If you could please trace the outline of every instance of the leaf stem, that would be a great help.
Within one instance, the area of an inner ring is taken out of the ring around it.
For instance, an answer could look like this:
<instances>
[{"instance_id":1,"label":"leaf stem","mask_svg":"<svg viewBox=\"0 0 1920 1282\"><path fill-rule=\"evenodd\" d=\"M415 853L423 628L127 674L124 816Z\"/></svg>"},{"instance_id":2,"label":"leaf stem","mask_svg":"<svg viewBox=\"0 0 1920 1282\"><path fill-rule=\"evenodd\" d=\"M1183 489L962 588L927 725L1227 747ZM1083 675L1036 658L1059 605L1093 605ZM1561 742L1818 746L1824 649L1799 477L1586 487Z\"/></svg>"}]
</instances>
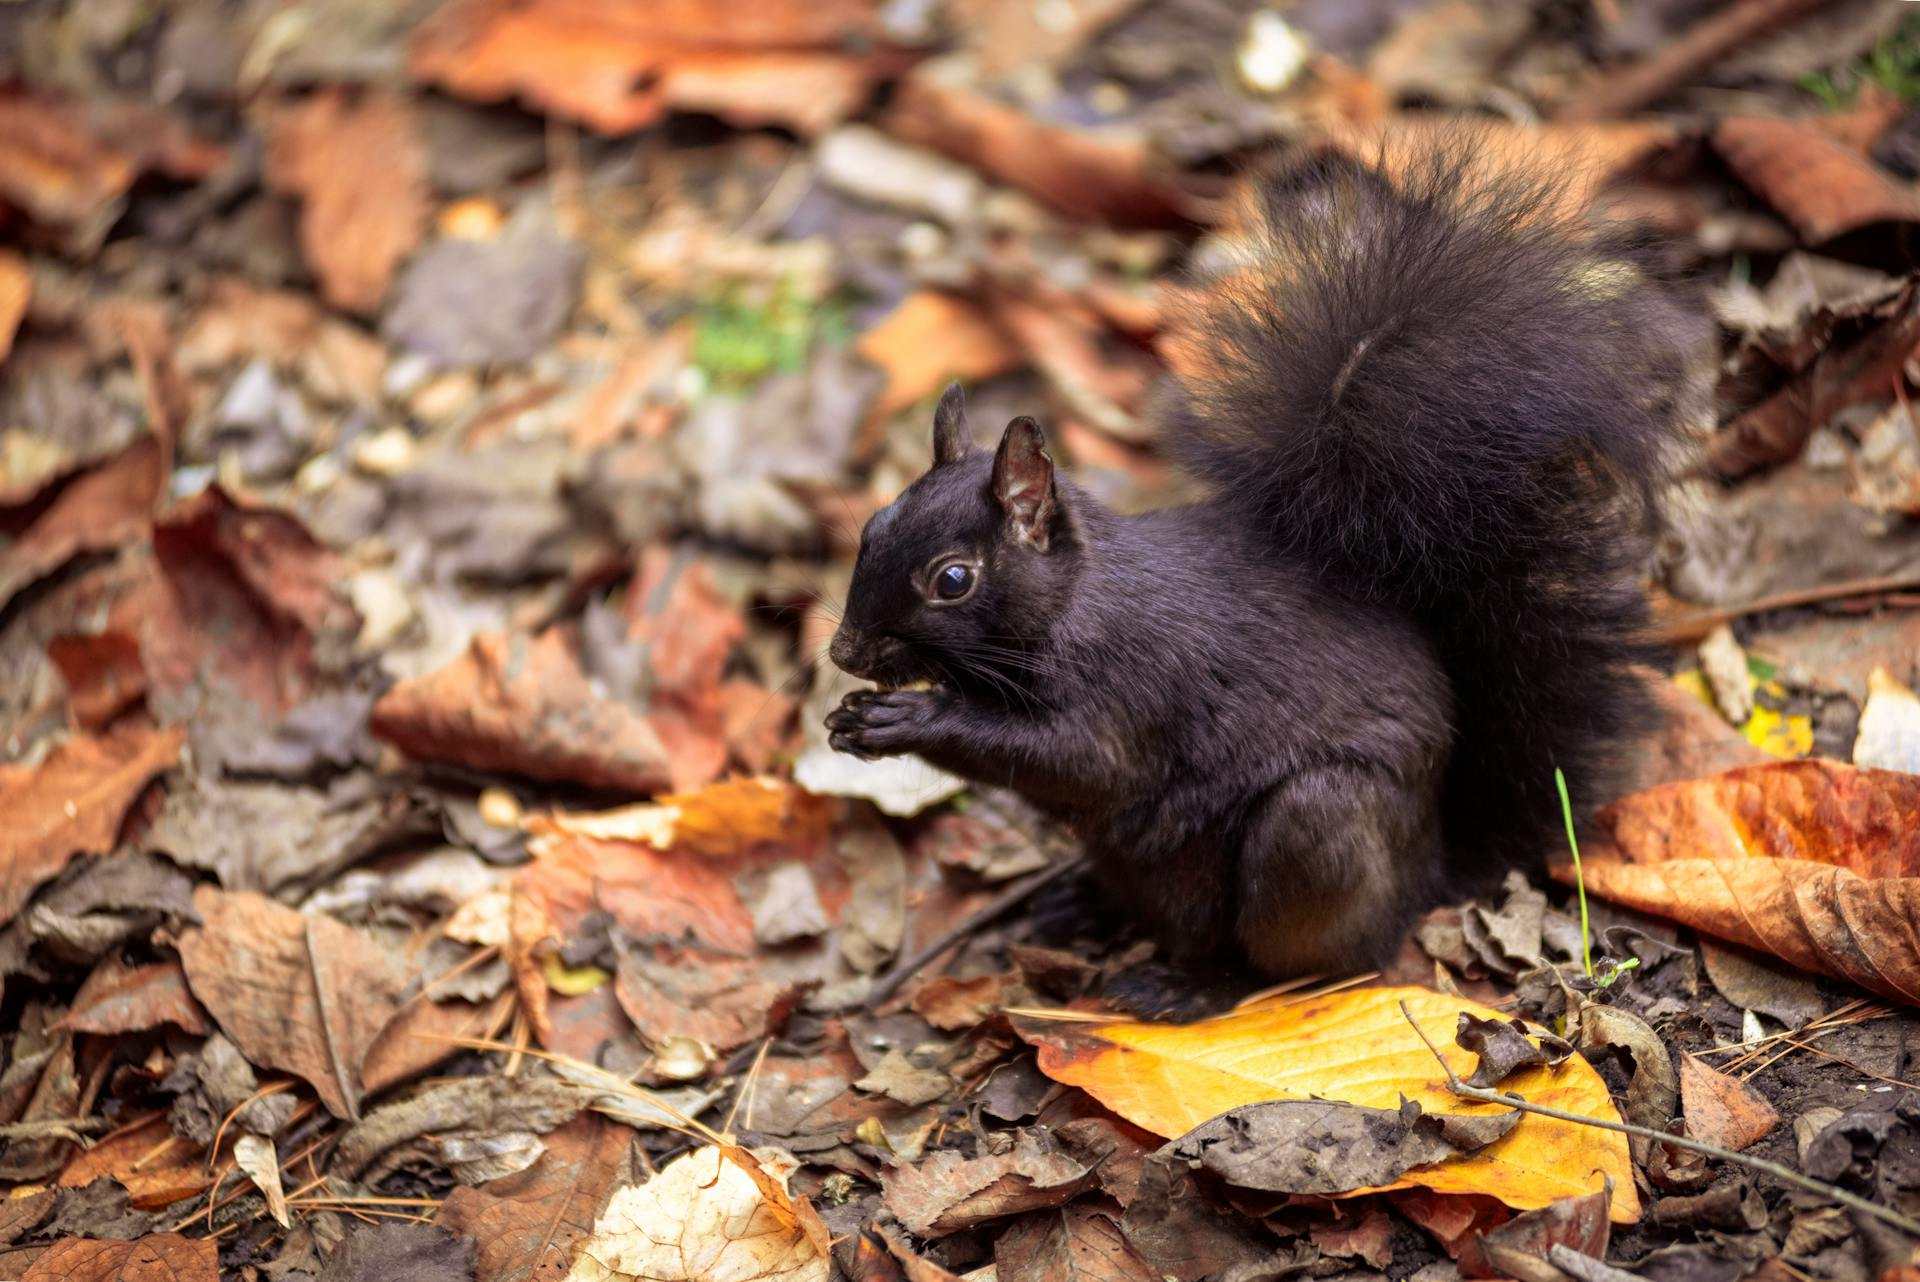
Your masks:
<instances>
[{"instance_id":1,"label":"leaf stem","mask_svg":"<svg viewBox=\"0 0 1920 1282\"><path fill-rule=\"evenodd\" d=\"M1831 1184L1812 1178L1784 1165L1765 1159L1753 1157L1705 1142L1630 1123L1612 1122L1533 1103L1513 1094L1468 1085L1454 1072L1430 1036L1417 1024L1404 999L1399 1003L1404 1017L1441 1066L1450 1092L1464 1099L1505 1106L1559 1120L1658 1141L1744 1166L1832 1199L1920 1239L1920 1222Z\"/></svg>"},{"instance_id":2,"label":"leaf stem","mask_svg":"<svg viewBox=\"0 0 1920 1282\"><path fill-rule=\"evenodd\" d=\"M1582 953L1585 973L1591 981L1595 978L1591 955L1589 914L1580 857L1575 834L1570 799L1564 773L1556 766L1554 773L1563 813L1563 818L1574 865L1580 914Z\"/></svg>"}]
</instances>

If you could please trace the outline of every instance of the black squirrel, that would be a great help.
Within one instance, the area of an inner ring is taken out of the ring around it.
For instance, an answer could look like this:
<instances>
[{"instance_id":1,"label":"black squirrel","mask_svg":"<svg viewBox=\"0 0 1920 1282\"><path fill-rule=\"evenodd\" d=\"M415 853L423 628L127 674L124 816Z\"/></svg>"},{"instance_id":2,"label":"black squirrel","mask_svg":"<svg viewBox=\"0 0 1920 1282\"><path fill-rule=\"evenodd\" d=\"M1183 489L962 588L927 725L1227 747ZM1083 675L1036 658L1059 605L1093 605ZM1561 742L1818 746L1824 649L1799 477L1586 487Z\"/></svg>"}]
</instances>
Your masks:
<instances>
[{"instance_id":1,"label":"black squirrel","mask_svg":"<svg viewBox=\"0 0 1920 1282\"><path fill-rule=\"evenodd\" d=\"M853 693L826 719L834 748L865 756L911 753L974 781L1008 786L1079 832L1101 883L1185 964L1238 960L1269 976L1348 972L1380 963L1415 913L1509 865L1539 861L1562 843L1555 766L1587 797L1600 794L1647 706L1635 637L1646 608L1638 584L1655 491L1672 466L1686 399L1693 314L1634 260L1635 247L1565 216L1556 182L1496 172L1453 149L1406 168L1327 158L1253 186L1248 263L1211 286L1187 337L1198 357L1158 395L1162 435L1212 497L1147 515L1118 517L1056 472L1036 422L1016 417L992 453L974 446L957 384L938 403L932 468L866 524L832 660L883 689Z\"/></svg>"}]
</instances>

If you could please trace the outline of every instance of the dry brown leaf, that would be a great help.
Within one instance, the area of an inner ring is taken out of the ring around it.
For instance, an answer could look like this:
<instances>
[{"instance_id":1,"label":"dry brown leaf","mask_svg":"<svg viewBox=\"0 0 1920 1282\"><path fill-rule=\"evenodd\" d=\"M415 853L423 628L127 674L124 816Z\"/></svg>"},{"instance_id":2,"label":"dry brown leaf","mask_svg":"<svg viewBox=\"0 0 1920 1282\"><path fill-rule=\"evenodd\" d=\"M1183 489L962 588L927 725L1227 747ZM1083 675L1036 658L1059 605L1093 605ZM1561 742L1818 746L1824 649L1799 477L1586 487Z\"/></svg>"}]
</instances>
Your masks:
<instances>
[{"instance_id":1,"label":"dry brown leaf","mask_svg":"<svg viewBox=\"0 0 1920 1282\"><path fill-rule=\"evenodd\" d=\"M921 1238L942 1236L1026 1211L1060 1206L1099 1184L1097 1174L1081 1162L1055 1149L1032 1130L1023 1130L1007 1151L970 1158L953 1149L937 1150L915 1164L896 1166L882 1176L886 1208L910 1230Z\"/></svg>"},{"instance_id":2,"label":"dry brown leaf","mask_svg":"<svg viewBox=\"0 0 1920 1282\"><path fill-rule=\"evenodd\" d=\"M993 1246L998 1277L1009 1279L1072 1279L1076 1282L1161 1282L1162 1274L1147 1264L1125 1240L1115 1219L1119 1212L1088 1202L1078 1202L1059 1208L1033 1212L1012 1224Z\"/></svg>"},{"instance_id":3,"label":"dry brown leaf","mask_svg":"<svg viewBox=\"0 0 1920 1282\"><path fill-rule=\"evenodd\" d=\"M724 1277L745 1282L827 1282L831 1272L828 1233L809 1203L786 1192L785 1179L769 1172L755 1154L737 1147L708 1145L676 1158L645 1183L617 1190L567 1276L569 1282L695 1282Z\"/></svg>"},{"instance_id":4,"label":"dry brown leaf","mask_svg":"<svg viewBox=\"0 0 1920 1282\"><path fill-rule=\"evenodd\" d=\"M797 997L788 986L763 978L755 959L713 954L662 942L622 949L615 981L619 1004L647 1040L655 1046L675 1037L691 1038L725 1053L781 1029Z\"/></svg>"},{"instance_id":5,"label":"dry brown leaf","mask_svg":"<svg viewBox=\"0 0 1920 1282\"><path fill-rule=\"evenodd\" d=\"M870 412L869 423L884 423L895 414L938 393L948 381L980 382L1021 365L1025 357L983 309L970 301L945 292L922 290L907 295L889 314L857 341L856 353L880 367L888 379Z\"/></svg>"},{"instance_id":6,"label":"dry brown leaf","mask_svg":"<svg viewBox=\"0 0 1920 1282\"><path fill-rule=\"evenodd\" d=\"M1085 1025L1016 1018L1016 1031L1040 1048L1038 1065L1050 1078L1082 1088L1125 1119L1171 1139L1230 1109L1266 1100L1315 1098L1393 1110L1408 1098L1435 1112L1486 1113L1493 1105L1465 1105L1451 1094L1433 1058L1399 1009L1403 1000L1460 1075L1472 1071L1471 1054L1450 1044L1461 1012L1498 1020L1500 1013L1469 1000L1414 988L1371 988L1275 1003L1193 1025L1113 1024ZM1614 1180L1612 1215L1617 1222L1633 1222L1640 1213L1625 1136L1539 1116L1527 1116L1503 1138L1474 1153L1408 1172L1390 1188L1418 1184L1441 1192L1488 1194L1519 1210L1543 1206L1566 1196L1587 1194L1602 1172ZM1512 1075L1504 1086L1530 1101L1610 1121L1619 1119L1605 1082L1577 1056L1553 1069L1534 1067Z\"/></svg>"},{"instance_id":7,"label":"dry brown leaf","mask_svg":"<svg viewBox=\"0 0 1920 1282\"><path fill-rule=\"evenodd\" d=\"M21 1282L218 1282L217 1242L209 1238L189 1239L171 1232L127 1241L100 1241L70 1237L54 1244L23 1273Z\"/></svg>"},{"instance_id":8,"label":"dry brown leaf","mask_svg":"<svg viewBox=\"0 0 1920 1282\"><path fill-rule=\"evenodd\" d=\"M1594 1260L1604 1259L1610 1236L1607 1193L1603 1190L1583 1197L1569 1197L1542 1208L1523 1213L1487 1231L1474 1233L1458 1256L1462 1275L1471 1278L1495 1278L1509 1276L1495 1262L1515 1252L1526 1258L1544 1260L1553 1245L1565 1246Z\"/></svg>"},{"instance_id":9,"label":"dry brown leaf","mask_svg":"<svg viewBox=\"0 0 1920 1282\"><path fill-rule=\"evenodd\" d=\"M69 706L75 722L83 729L98 731L143 699L148 684L137 640L124 632L107 631L93 634L70 634L54 638L47 644L47 655L67 683Z\"/></svg>"},{"instance_id":10,"label":"dry brown leaf","mask_svg":"<svg viewBox=\"0 0 1920 1282\"><path fill-rule=\"evenodd\" d=\"M291 1227L287 1198L280 1178L280 1161L272 1141L259 1135L245 1134L235 1141L232 1153L235 1164L254 1184L266 1202L269 1214L283 1229Z\"/></svg>"},{"instance_id":11,"label":"dry brown leaf","mask_svg":"<svg viewBox=\"0 0 1920 1282\"><path fill-rule=\"evenodd\" d=\"M72 738L57 747L37 767L0 765L0 813L7 817L0 829L0 925L12 919L40 885L59 873L75 855L99 855L113 848L126 813L150 781L176 763L185 737L184 729L129 725L101 736Z\"/></svg>"},{"instance_id":12,"label":"dry brown leaf","mask_svg":"<svg viewBox=\"0 0 1920 1282\"><path fill-rule=\"evenodd\" d=\"M184 970L176 959L132 967L111 953L97 965L74 999L71 1008L55 1027L81 1032L108 1035L148 1030L169 1022L190 1034L203 1036L214 1030L206 1012L188 991Z\"/></svg>"},{"instance_id":13,"label":"dry brown leaf","mask_svg":"<svg viewBox=\"0 0 1920 1282\"><path fill-rule=\"evenodd\" d=\"M126 1189L130 1205L140 1209L159 1209L186 1197L202 1194L213 1182L203 1163L203 1148L173 1135L164 1113L143 1124L114 1133L74 1158L61 1172L55 1183L62 1188L83 1188L101 1178L111 1178Z\"/></svg>"},{"instance_id":14,"label":"dry brown leaf","mask_svg":"<svg viewBox=\"0 0 1920 1282\"><path fill-rule=\"evenodd\" d=\"M463 657L427 676L397 683L374 707L373 732L415 758L451 761L477 769L642 793L660 792L671 784L671 765L661 737L648 722L621 702L595 694L563 636L550 631L537 638L493 634L476 637Z\"/></svg>"},{"instance_id":15,"label":"dry brown leaf","mask_svg":"<svg viewBox=\"0 0 1920 1282\"><path fill-rule=\"evenodd\" d=\"M456 1040L482 1038L502 1024L502 1008L510 996L503 992L492 1004L460 1000L436 1001L418 996L406 1003L378 1034L366 1053L361 1071L364 1093L375 1094L416 1076L460 1049Z\"/></svg>"},{"instance_id":16,"label":"dry brown leaf","mask_svg":"<svg viewBox=\"0 0 1920 1282\"><path fill-rule=\"evenodd\" d=\"M1892 179L1862 154L1834 137L1816 121L1769 118L1734 118L1721 121L1712 134L1713 145L1737 176L1794 226L1808 244L1818 244L1875 222L1920 222L1920 192Z\"/></svg>"},{"instance_id":17,"label":"dry brown leaf","mask_svg":"<svg viewBox=\"0 0 1920 1282\"><path fill-rule=\"evenodd\" d=\"M350 107L343 92L324 89L273 120L265 158L268 185L301 198L300 240L305 258L320 281L322 296L335 306L367 315L378 310L398 265L423 239L430 215L426 149L409 106L398 98L371 96Z\"/></svg>"},{"instance_id":18,"label":"dry brown leaf","mask_svg":"<svg viewBox=\"0 0 1920 1282\"><path fill-rule=\"evenodd\" d=\"M830 0L802 5L727 6L724 0L463 0L443 7L416 31L409 53L410 73L460 96L489 102L515 97L606 134L627 134L657 122L669 108L708 111L739 125L788 124L805 133L825 128L857 108L880 78L900 63L898 56L874 48L875 6L867 0ZM874 52L849 54L858 44Z\"/></svg>"},{"instance_id":19,"label":"dry brown leaf","mask_svg":"<svg viewBox=\"0 0 1920 1282\"><path fill-rule=\"evenodd\" d=\"M1910 928L1920 899L1920 777L1814 760L1746 766L1700 781L1667 785L1626 797L1603 812L1600 821L1612 844L1596 848L1584 868L1587 889L1622 903L1683 922L1710 935L1776 955L1798 968L1843 979L1897 1000L1920 1003L1920 945ZM1562 881L1574 880L1570 863L1553 868Z\"/></svg>"},{"instance_id":20,"label":"dry brown leaf","mask_svg":"<svg viewBox=\"0 0 1920 1282\"><path fill-rule=\"evenodd\" d=\"M46 506L21 535L0 551L0 606L20 590L56 570L80 553L109 550L133 539L144 530L166 484L166 467L160 443L153 436L143 436L125 451L97 467L58 485Z\"/></svg>"},{"instance_id":21,"label":"dry brown leaf","mask_svg":"<svg viewBox=\"0 0 1920 1282\"><path fill-rule=\"evenodd\" d=\"M971 86L921 72L903 78L879 125L908 144L928 147L1024 191L1069 218L1130 228L1180 227L1194 221L1195 203L1158 167L1147 143L1139 137L1103 135L1038 121L1024 111L988 98Z\"/></svg>"},{"instance_id":22,"label":"dry brown leaf","mask_svg":"<svg viewBox=\"0 0 1920 1282\"><path fill-rule=\"evenodd\" d=\"M630 1151L634 1132L597 1114L585 1113L542 1137L547 1150L528 1170L474 1187L460 1186L445 1196L434 1222L476 1242L475 1282L529 1282L557 1274L573 1260L576 1246L590 1234L614 1187L632 1180L633 1162Z\"/></svg>"},{"instance_id":23,"label":"dry brown leaf","mask_svg":"<svg viewBox=\"0 0 1920 1282\"><path fill-rule=\"evenodd\" d=\"M1779 1120L1777 1113L1759 1093L1740 1080L1707 1065L1691 1054L1681 1056L1680 1083L1687 1136L1739 1152L1771 1132Z\"/></svg>"},{"instance_id":24,"label":"dry brown leaf","mask_svg":"<svg viewBox=\"0 0 1920 1282\"><path fill-rule=\"evenodd\" d=\"M84 106L43 97L0 96L0 204L18 208L31 219L60 233L66 246L87 254L97 247L119 212L121 199L140 173L153 171L188 180L208 177L226 164L225 150L191 135L165 110L150 104L98 102Z\"/></svg>"},{"instance_id":25,"label":"dry brown leaf","mask_svg":"<svg viewBox=\"0 0 1920 1282\"><path fill-rule=\"evenodd\" d=\"M253 892L228 893L203 884L193 897L203 925L184 934L178 947L192 992L250 1061L295 1074L313 1085L323 1104L337 1116L357 1118L364 1062L377 1037L396 1013L405 979L397 959L364 935L325 915L300 913Z\"/></svg>"},{"instance_id":26,"label":"dry brown leaf","mask_svg":"<svg viewBox=\"0 0 1920 1282\"><path fill-rule=\"evenodd\" d=\"M25 316L32 290L32 279L24 259L15 251L0 249L0 361L4 361L9 354L20 325Z\"/></svg>"}]
</instances>

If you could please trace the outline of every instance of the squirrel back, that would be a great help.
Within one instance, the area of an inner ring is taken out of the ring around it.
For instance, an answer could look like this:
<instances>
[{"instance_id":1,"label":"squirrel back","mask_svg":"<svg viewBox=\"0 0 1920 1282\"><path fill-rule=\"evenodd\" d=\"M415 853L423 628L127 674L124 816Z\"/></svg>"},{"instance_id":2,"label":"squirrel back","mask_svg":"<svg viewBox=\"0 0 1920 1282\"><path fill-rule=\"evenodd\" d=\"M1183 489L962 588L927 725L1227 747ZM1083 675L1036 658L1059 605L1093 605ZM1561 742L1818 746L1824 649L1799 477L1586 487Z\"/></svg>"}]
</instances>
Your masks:
<instances>
[{"instance_id":1,"label":"squirrel back","mask_svg":"<svg viewBox=\"0 0 1920 1282\"><path fill-rule=\"evenodd\" d=\"M1446 849L1460 871L1537 860L1552 849L1561 825L1553 769L1564 770L1577 797L1601 798L1620 770L1622 745L1648 714L1635 637L1646 620L1636 575L1648 550L1653 492L1669 471L1690 409L1689 350L1697 319L1635 262L1632 247L1585 229L1565 214L1553 181L1492 171L1455 145L1405 167L1327 159L1252 187L1241 266L1209 286L1178 348L1189 355L1163 395L1162 421L1188 468L1279 553L1302 561L1342 593L1413 613L1431 634L1452 687L1456 733L1440 801Z\"/></svg>"}]
</instances>

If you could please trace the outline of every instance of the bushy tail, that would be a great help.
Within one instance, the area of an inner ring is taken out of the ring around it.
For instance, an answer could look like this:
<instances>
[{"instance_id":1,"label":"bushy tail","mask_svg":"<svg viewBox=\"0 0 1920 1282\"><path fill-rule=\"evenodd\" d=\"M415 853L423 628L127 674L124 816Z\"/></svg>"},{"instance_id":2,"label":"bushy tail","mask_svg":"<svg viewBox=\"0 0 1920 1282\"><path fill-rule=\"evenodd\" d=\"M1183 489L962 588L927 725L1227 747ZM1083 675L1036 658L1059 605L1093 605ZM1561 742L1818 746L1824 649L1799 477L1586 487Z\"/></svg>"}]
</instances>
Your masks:
<instances>
[{"instance_id":1,"label":"bushy tail","mask_svg":"<svg viewBox=\"0 0 1920 1282\"><path fill-rule=\"evenodd\" d=\"M1468 867L1539 858L1553 849L1560 817L1552 770L1564 768L1578 796L1601 800L1625 737L1640 721L1646 695L1630 669L1645 608L1637 583L1653 491L1672 464L1681 421L1699 404L1688 361L1698 321L1625 252L1569 220L1552 181L1488 173L1456 144L1411 167L1318 161L1305 172L1257 186L1250 200L1244 265L1209 286L1168 408L1191 469L1291 553L1305 557L1354 596L1394 602L1428 620L1454 685L1458 734L1447 781L1447 845Z\"/></svg>"}]
</instances>

